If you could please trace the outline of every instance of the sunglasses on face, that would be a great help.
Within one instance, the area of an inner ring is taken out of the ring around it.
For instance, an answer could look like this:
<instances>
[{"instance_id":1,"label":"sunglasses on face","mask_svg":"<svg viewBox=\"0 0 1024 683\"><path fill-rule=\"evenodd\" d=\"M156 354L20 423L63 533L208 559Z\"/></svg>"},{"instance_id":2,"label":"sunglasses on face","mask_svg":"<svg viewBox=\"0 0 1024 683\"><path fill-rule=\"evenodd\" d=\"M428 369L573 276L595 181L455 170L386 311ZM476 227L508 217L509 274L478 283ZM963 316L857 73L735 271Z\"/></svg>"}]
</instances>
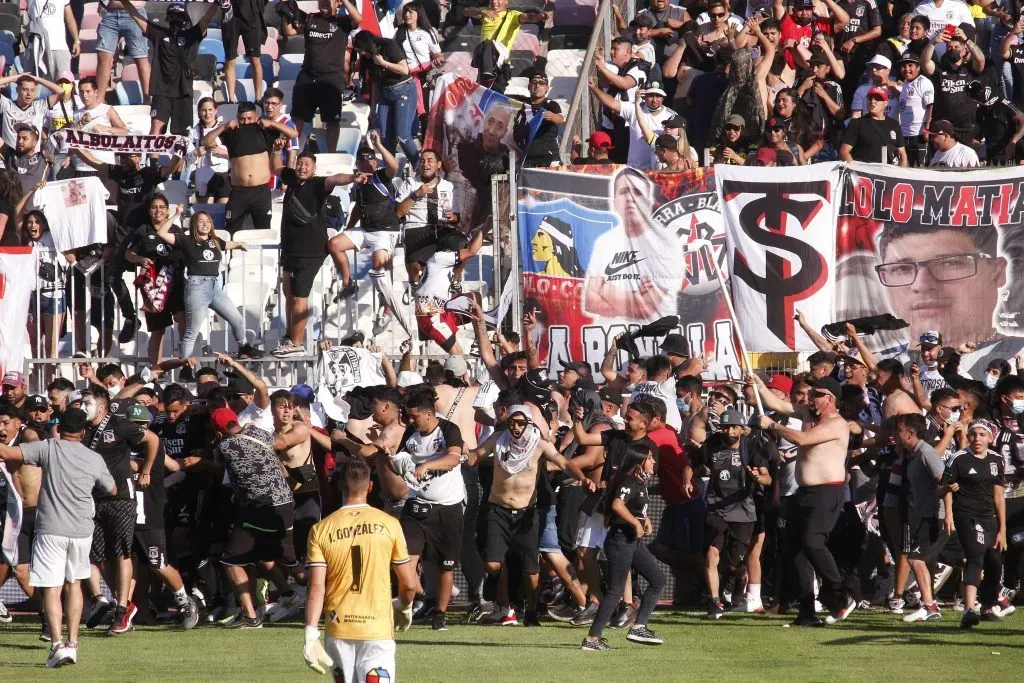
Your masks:
<instances>
[{"instance_id":1,"label":"sunglasses on face","mask_svg":"<svg viewBox=\"0 0 1024 683\"><path fill-rule=\"evenodd\" d=\"M728 125L724 127L726 131L735 132L741 131L740 127Z\"/></svg>"},{"instance_id":2,"label":"sunglasses on face","mask_svg":"<svg viewBox=\"0 0 1024 683\"><path fill-rule=\"evenodd\" d=\"M518 427L524 427L529 423L525 420L521 419L513 419L507 421L508 426L513 427L511 426Z\"/></svg>"},{"instance_id":3,"label":"sunglasses on face","mask_svg":"<svg viewBox=\"0 0 1024 683\"><path fill-rule=\"evenodd\" d=\"M713 18L720 19L726 17L726 13L712 13L709 15Z\"/></svg>"}]
</instances>

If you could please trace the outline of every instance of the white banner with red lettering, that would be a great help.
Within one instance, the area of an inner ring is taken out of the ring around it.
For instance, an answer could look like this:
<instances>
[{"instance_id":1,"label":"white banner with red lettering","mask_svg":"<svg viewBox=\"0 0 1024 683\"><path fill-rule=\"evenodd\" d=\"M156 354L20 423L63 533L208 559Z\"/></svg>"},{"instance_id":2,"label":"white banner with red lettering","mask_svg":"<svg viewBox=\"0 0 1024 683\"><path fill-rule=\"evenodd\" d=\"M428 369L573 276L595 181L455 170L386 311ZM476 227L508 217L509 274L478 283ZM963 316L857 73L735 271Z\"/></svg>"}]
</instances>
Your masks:
<instances>
[{"instance_id":1,"label":"white banner with red lettering","mask_svg":"<svg viewBox=\"0 0 1024 683\"><path fill-rule=\"evenodd\" d=\"M794 319L797 311L802 313L814 330L835 320L835 254L841 166L838 162L786 168L784 175L779 168L715 165L720 204L725 230L732 297L741 334L748 350L758 352L813 351L817 349Z\"/></svg>"},{"instance_id":2,"label":"white banner with red lettering","mask_svg":"<svg viewBox=\"0 0 1024 683\"><path fill-rule=\"evenodd\" d=\"M30 299L36 280L34 275L36 260L30 247L1 247L0 252L0 375L10 370L22 372L25 358L25 349Z\"/></svg>"}]
</instances>

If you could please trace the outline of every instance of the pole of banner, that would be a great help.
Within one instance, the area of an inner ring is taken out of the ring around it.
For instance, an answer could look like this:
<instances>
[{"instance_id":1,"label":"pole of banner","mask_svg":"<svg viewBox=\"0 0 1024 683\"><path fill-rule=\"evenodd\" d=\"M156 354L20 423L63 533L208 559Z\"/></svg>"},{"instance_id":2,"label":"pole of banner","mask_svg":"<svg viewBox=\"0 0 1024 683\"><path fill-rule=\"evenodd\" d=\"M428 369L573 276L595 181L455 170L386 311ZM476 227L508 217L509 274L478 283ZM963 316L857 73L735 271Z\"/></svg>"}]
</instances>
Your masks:
<instances>
[{"instance_id":1,"label":"pole of banner","mask_svg":"<svg viewBox=\"0 0 1024 683\"><path fill-rule=\"evenodd\" d=\"M733 328L733 333L738 343L743 367L746 373L754 373L748 353L738 322L731 296L720 268L715 260L709 243L705 242L700 247L703 256L707 258L707 263L711 264L726 302ZM756 403L758 414L764 414L764 410L759 392L755 386L753 391Z\"/></svg>"}]
</instances>

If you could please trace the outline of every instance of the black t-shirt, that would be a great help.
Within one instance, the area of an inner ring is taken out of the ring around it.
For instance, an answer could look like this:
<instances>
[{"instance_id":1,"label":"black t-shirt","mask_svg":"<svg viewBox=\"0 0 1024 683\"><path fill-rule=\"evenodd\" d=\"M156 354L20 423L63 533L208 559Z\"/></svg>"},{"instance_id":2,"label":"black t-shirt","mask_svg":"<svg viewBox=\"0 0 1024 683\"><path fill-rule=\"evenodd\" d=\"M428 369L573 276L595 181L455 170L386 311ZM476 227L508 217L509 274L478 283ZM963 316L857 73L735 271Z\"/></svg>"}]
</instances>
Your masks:
<instances>
[{"instance_id":1,"label":"black t-shirt","mask_svg":"<svg viewBox=\"0 0 1024 683\"><path fill-rule=\"evenodd\" d=\"M876 3L871 0L851 0L847 2L841 2L840 6L849 14L849 22L839 34L835 36L835 43L837 54L844 59L849 59L839 49L846 41L865 34L881 24L881 17ZM868 46L862 44L856 46L851 55L856 54L857 50Z\"/></svg>"},{"instance_id":2,"label":"black t-shirt","mask_svg":"<svg viewBox=\"0 0 1024 683\"><path fill-rule=\"evenodd\" d=\"M204 30L197 24L173 34L170 28L150 20L147 29L147 36L151 47L149 57L154 68L150 82L152 95L180 98L192 96L192 79L189 75L189 65L195 63L199 46L205 34Z\"/></svg>"},{"instance_id":3,"label":"black t-shirt","mask_svg":"<svg viewBox=\"0 0 1024 683\"><path fill-rule=\"evenodd\" d=\"M172 247L159 237L157 230L151 224L140 226L130 238L128 244L128 248L135 252L138 256L151 259L157 268L172 264ZM181 229L175 226L170 230L176 237L176 242L181 236Z\"/></svg>"},{"instance_id":4,"label":"black t-shirt","mask_svg":"<svg viewBox=\"0 0 1024 683\"><path fill-rule=\"evenodd\" d=\"M342 73L349 34L353 29L353 22L350 16L333 17L320 13L308 14L305 31L305 50L302 71L311 77L323 77Z\"/></svg>"},{"instance_id":5,"label":"black t-shirt","mask_svg":"<svg viewBox=\"0 0 1024 683\"><path fill-rule=\"evenodd\" d=\"M175 245L184 255L184 262L188 276L218 276L219 268L225 243L217 237L200 242L198 242L189 235L177 236Z\"/></svg>"},{"instance_id":6,"label":"black t-shirt","mask_svg":"<svg viewBox=\"0 0 1024 683\"><path fill-rule=\"evenodd\" d=\"M687 99L692 100L692 107L689 119L691 133L690 138L691 143L701 151L707 144L713 115L728 84L729 77L726 73L719 71L708 72L695 77L687 94Z\"/></svg>"},{"instance_id":7,"label":"black t-shirt","mask_svg":"<svg viewBox=\"0 0 1024 683\"><path fill-rule=\"evenodd\" d=\"M610 429L600 432L601 439L605 454L601 480L607 484L621 468L626 454L627 447L634 442L625 430ZM607 489L598 489L595 493L591 494L579 509L586 514L592 514L597 511L607 512ZM658 447L645 435L634 443L645 445L655 454Z\"/></svg>"},{"instance_id":8,"label":"black t-shirt","mask_svg":"<svg viewBox=\"0 0 1024 683\"><path fill-rule=\"evenodd\" d=\"M513 136L516 143L520 148L526 150L524 159L528 162L537 162L548 163L559 159L558 140L558 126L551 122L541 119L536 133L531 143L530 134L534 119L538 111L549 111L555 114L562 114L560 106L556 101L548 99L535 107L529 102L528 98L514 97L525 104L517 113L513 127Z\"/></svg>"},{"instance_id":9,"label":"black t-shirt","mask_svg":"<svg viewBox=\"0 0 1024 683\"><path fill-rule=\"evenodd\" d=\"M883 162L898 164L899 160L897 149L906 145L898 122L887 117L879 120L869 116L863 116L851 120L842 138L842 143L851 145L851 156L855 161L879 163Z\"/></svg>"},{"instance_id":10,"label":"black t-shirt","mask_svg":"<svg viewBox=\"0 0 1024 683\"><path fill-rule=\"evenodd\" d=\"M614 512L611 507L611 502L617 499L622 500L630 514L642 523L648 516L649 498L646 483L634 475L628 475L621 482L614 492L610 492L609 510L610 514L610 526L626 526L631 528L631 524Z\"/></svg>"},{"instance_id":11,"label":"black t-shirt","mask_svg":"<svg viewBox=\"0 0 1024 683\"><path fill-rule=\"evenodd\" d=\"M1018 106L1024 105L1024 43L1019 43L1011 47L1010 57L1008 61L1011 67L1013 86L1011 101Z\"/></svg>"},{"instance_id":12,"label":"black t-shirt","mask_svg":"<svg viewBox=\"0 0 1024 683\"><path fill-rule=\"evenodd\" d=\"M210 443L209 415L207 409L203 406L192 404L184 414L175 422L169 422L165 413L160 414L153 423L152 430L159 435L168 455L178 461L187 456L208 451Z\"/></svg>"},{"instance_id":13,"label":"black t-shirt","mask_svg":"<svg viewBox=\"0 0 1024 683\"><path fill-rule=\"evenodd\" d=\"M15 215L14 208L10 203L5 200L0 200L0 214L6 216L6 222L2 237L0 237L0 247L13 246L20 246L20 241L18 227L15 221Z\"/></svg>"},{"instance_id":14,"label":"black t-shirt","mask_svg":"<svg viewBox=\"0 0 1024 683\"><path fill-rule=\"evenodd\" d=\"M162 442L158 448L157 457L151 469L149 486L145 489L139 489L138 484L139 472L133 473L133 480L135 484L135 498L138 504L136 510L136 528L151 529L164 529L164 511L166 500L166 494L164 481L165 475L164 458L166 454ZM144 460L144 453L137 452L132 455L141 470Z\"/></svg>"},{"instance_id":15,"label":"black t-shirt","mask_svg":"<svg viewBox=\"0 0 1024 683\"><path fill-rule=\"evenodd\" d=\"M955 456L947 465L942 484L958 483L960 489L953 494L953 516L967 515L975 519L987 519L995 516L995 509L993 499L993 487L1004 483L1002 472L1002 459L997 453L990 451L982 458L975 457L970 451L963 451Z\"/></svg>"},{"instance_id":16,"label":"black t-shirt","mask_svg":"<svg viewBox=\"0 0 1024 683\"><path fill-rule=\"evenodd\" d=\"M122 398L124 399L111 398L108 409L111 414L127 419L127 411L133 406L139 402L133 398Z\"/></svg>"},{"instance_id":17,"label":"black t-shirt","mask_svg":"<svg viewBox=\"0 0 1024 683\"><path fill-rule=\"evenodd\" d=\"M228 151L231 158L267 153L271 151L275 142L280 135L278 130L271 128L263 128L257 123L252 124L241 124L233 130L224 129L219 136L221 142Z\"/></svg>"},{"instance_id":18,"label":"black t-shirt","mask_svg":"<svg viewBox=\"0 0 1024 683\"><path fill-rule=\"evenodd\" d=\"M1016 132L1016 115L1020 112L1009 102L1001 97L990 104L981 104L977 107L975 121L979 131L979 137L983 137L986 143L987 156L991 159L1004 156L1004 151Z\"/></svg>"},{"instance_id":19,"label":"black t-shirt","mask_svg":"<svg viewBox=\"0 0 1024 683\"><path fill-rule=\"evenodd\" d=\"M395 212L395 195L391 179L388 175L386 169L377 169L368 182L357 186L355 190L357 202L360 208L360 227L364 232L395 231L399 230L399 220Z\"/></svg>"},{"instance_id":20,"label":"black t-shirt","mask_svg":"<svg viewBox=\"0 0 1024 683\"><path fill-rule=\"evenodd\" d=\"M326 254L327 231L321 213L324 202L331 194L327 187L325 177L314 177L304 182L299 180L294 169L286 168L281 171L281 181L288 188L283 201L282 226L282 255L295 257L324 258Z\"/></svg>"},{"instance_id":21,"label":"black t-shirt","mask_svg":"<svg viewBox=\"0 0 1024 683\"><path fill-rule=\"evenodd\" d=\"M374 43L378 51L385 61L392 63L398 63L406 60L406 55L403 49L394 40L374 37ZM409 75L396 73L389 69L373 65L374 77L382 88L395 85L409 79Z\"/></svg>"},{"instance_id":22,"label":"black t-shirt","mask_svg":"<svg viewBox=\"0 0 1024 683\"><path fill-rule=\"evenodd\" d=\"M770 463L757 449L745 445L746 458L739 448L723 448L709 453L706 464L709 470L709 478L707 498L707 512L730 522L754 522L756 517L753 495L756 484L746 467L769 467Z\"/></svg>"},{"instance_id":23,"label":"black t-shirt","mask_svg":"<svg viewBox=\"0 0 1024 683\"><path fill-rule=\"evenodd\" d=\"M130 464L132 451L138 448L145 434L145 428L120 417L111 414L97 425L89 428L82 443L101 456L106 464L109 472L114 479L117 486L116 498L131 498L129 483L133 476Z\"/></svg>"},{"instance_id":24,"label":"black t-shirt","mask_svg":"<svg viewBox=\"0 0 1024 683\"><path fill-rule=\"evenodd\" d=\"M965 63L958 66L954 66L947 51L938 62L932 78L935 86L935 99L932 120L948 119L958 131L966 131L972 129L975 123L975 114L978 103L967 94L967 85L973 80L980 78Z\"/></svg>"},{"instance_id":25,"label":"black t-shirt","mask_svg":"<svg viewBox=\"0 0 1024 683\"><path fill-rule=\"evenodd\" d=\"M134 210L143 205L144 201L165 178L160 169L149 167L143 167L138 170L128 170L118 164L105 164L106 175L117 184L118 190L116 202L118 209L118 218L122 225L129 226L129 216Z\"/></svg>"}]
</instances>

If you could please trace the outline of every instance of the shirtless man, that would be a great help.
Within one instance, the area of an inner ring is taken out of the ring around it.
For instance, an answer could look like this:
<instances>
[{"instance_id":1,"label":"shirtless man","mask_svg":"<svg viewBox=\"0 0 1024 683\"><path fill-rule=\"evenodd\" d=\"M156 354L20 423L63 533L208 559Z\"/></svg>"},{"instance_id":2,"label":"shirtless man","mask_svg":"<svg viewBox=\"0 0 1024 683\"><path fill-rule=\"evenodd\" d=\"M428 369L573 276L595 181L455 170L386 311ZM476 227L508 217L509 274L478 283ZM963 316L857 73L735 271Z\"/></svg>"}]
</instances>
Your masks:
<instances>
[{"instance_id":1,"label":"shirtless man","mask_svg":"<svg viewBox=\"0 0 1024 683\"><path fill-rule=\"evenodd\" d=\"M492 600L496 597L497 585L507 551L518 553L525 578L527 608L523 626L540 626L535 608L539 583L539 514L533 502L538 479L538 464L542 458L569 472L592 491L594 485L575 464L561 456L549 441L544 440L541 430L533 423L531 408L521 404L504 409L506 430L494 434L481 446L469 452L467 464L474 465L493 454L496 465L489 500L486 556L488 577L485 586L485 599Z\"/></svg>"},{"instance_id":2,"label":"shirtless man","mask_svg":"<svg viewBox=\"0 0 1024 683\"><path fill-rule=\"evenodd\" d=\"M320 518L321 511L318 482L312 456L312 447L310 429L306 424L296 418L296 405L293 395L287 390L279 390L271 394L271 407L274 423L274 446L285 470L287 479L295 500L294 529L294 544L297 558L304 558L309 530Z\"/></svg>"},{"instance_id":3,"label":"shirtless man","mask_svg":"<svg viewBox=\"0 0 1024 683\"><path fill-rule=\"evenodd\" d=\"M35 526L36 511L42 480L42 469L38 467L26 466L20 461L7 461L6 466L16 490L22 501L22 523L18 539L17 566L13 567L14 573L18 583L30 599L35 591L29 582L29 565ZM41 440L36 431L23 425L20 410L10 405L2 405L0 409L0 445L17 446L22 443L35 442ZM0 586L7 580L11 568L0 561ZM0 623L10 623L12 619L5 606L0 601Z\"/></svg>"},{"instance_id":4,"label":"shirtless man","mask_svg":"<svg viewBox=\"0 0 1024 683\"><path fill-rule=\"evenodd\" d=\"M765 408L786 415L794 415L803 421L799 431L782 425L762 414L758 419L759 426L777 434L797 447L795 478L799 488L793 496L787 527L795 556L794 563L800 584L800 605L798 617L793 623L799 626L820 626L824 623L815 614L813 581L815 576L821 581L820 600L831 612L825 622L830 624L845 619L855 608L856 602L844 587L835 560L826 544L843 506L844 483L846 479L846 460L850 436L848 424L839 414L838 401L842 389L834 378L826 377L813 381L808 408L796 407L769 390L759 378L750 374L750 380L756 385Z\"/></svg>"},{"instance_id":5,"label":"shirtless man","mask_svg":"<svg viewBox=\"0 0 1024 683\"><path fill-rule=\"evenodd\" d=\"M291 140L297 137L296 129L268 118L260 118L255 105L249 101L238 104L238 120L232 120L213 129L202 139L202 145L211 148L220 144L227 148L229 154L231 187L227 212L228 223L227 229L232 234L243 227L245 216L251 215L254 230L269 229L271 220L271 196L270 181L273 176L271 168L270 153L274 153L275 142L281 137Z\"/></svg>"},{"instance_id":6,"label":"shirtless man","mask_svg":"<svg viewBox=\"0 0 1024 683\"><path fill-rule=\"evenodd\" d=\"M406 427L401 418L403 403L401 394L394 387L381 387L375 394L372 405L372 427L365 432L365 444L348 437L342 437L336 442L350 454L373 460L381 487L381 496L385 504L384 511L395 517L399 516L410 491L404 479L387 462L398 453Z\"/></svg>"}]
</instances>

